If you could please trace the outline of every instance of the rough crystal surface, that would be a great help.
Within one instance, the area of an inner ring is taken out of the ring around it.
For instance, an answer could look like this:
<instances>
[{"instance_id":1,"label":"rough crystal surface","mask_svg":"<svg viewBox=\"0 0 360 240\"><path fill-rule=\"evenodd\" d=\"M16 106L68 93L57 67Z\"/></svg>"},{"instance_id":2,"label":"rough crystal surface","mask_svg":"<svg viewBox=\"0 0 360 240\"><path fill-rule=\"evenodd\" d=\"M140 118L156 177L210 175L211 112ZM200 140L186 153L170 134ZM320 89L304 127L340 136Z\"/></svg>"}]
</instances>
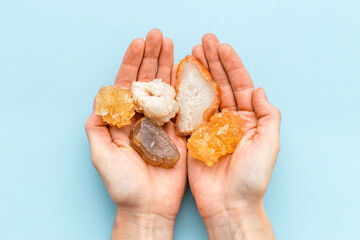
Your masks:
<instances>
[{"instance_id":1,"label":"rough crystal surface","mask_svg":"<svg viewBox=\"0 0 360 240\"><path fill-rule=\"evenodd\" d=\"M104 121L112 126L116 126L120 128L131 123L131 119L135 114L135 110L134 112L135 107L132 96L131 91L127 90L120 87L110 86L102 86L99 91L96 97L96 108L95 110L96 114L101 115Z\"/></svg>"},{"instance_id":2,"label":"rough crystal surface","mask_svg":"<svg viewBox=\"0 0 360 240\"><path fill-rule=\"evenodd\" d=\"M136 107L136 111L140 113L144 113L145 117L149 118L155 123L160 126L169 121L175 116L179 109L177 101L174 99L176 94L174 88L170 85L164 82L160 79L155 79L150 82L144 82L134 81L132 84L131 89Z\"/></svg>"},{"instance_id":3,"label":"rough crystal surface","mask_svg":"<svg viewBox=\"0 0 360 240\"><path fill-rule=\"evenodd\" d=\"M180 158L180 154L177 148L166 133L162 128L156 125L150 120L145 117L136 122L132 131L130 134L130 141L132 148L140 154L144 161L152 165L159 166L166 168L172 168Z\"/></svg>"},{"instance_id":4,"label":"rough crystal surface","mask_svg":"<svg viewBox=\"0 0 360 240\"><path fill-rule=\"evenodd\" d=\"M210 122L207 124L201 124L191 136L188 141L187 145L191 156L198 159L202 161L209 166L212 167L214 163L218 161L218 159L225 155L234 151L241 138L242 132L242 118L234 113L225 109L220 113L216 113L210 118Z\"/></svg>"}]
</instances>

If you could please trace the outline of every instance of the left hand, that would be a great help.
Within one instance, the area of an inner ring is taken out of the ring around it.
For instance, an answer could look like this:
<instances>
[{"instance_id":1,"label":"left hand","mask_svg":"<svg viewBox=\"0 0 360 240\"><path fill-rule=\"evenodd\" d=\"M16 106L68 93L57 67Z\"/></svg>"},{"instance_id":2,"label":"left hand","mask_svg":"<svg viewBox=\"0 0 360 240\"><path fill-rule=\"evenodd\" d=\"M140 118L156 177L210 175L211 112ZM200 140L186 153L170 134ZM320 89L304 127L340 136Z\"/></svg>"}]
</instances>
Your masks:
<instances>
[{"instance_id":1,"label":"left hand","mask_svg":"<svg viewBox=\"0 0 360 240\"><path fill-rule=\"evenodd\" d=\"M185 189L187 180L186 165L186 139L176 135L174 125L171 121L165 125L164 129L177 147L181 155L180 159L172 169L165 169L161 167L146 164L136 151L130 147L129 134L136 120L140 116L135 116L132 120L132 124L122 128L112 127L103 122L102 117L97 115L93 112L86 122L85 127L91 148L91 155L92 161L100 175L112 199L118 207L113 229L112 239L146 239L150 238L161 239L172 239L173 229L176 216L178 212ZM115 85L129 89L133 81L152 81L155 77L160 78L165 82L174 84L177 66L173 66L174 53L172 40L164 37L159 29L153 29L148 34L145 41L141 39L136 39L131 43L126 52L116 78Z\"/></svg>"}]
</instances>

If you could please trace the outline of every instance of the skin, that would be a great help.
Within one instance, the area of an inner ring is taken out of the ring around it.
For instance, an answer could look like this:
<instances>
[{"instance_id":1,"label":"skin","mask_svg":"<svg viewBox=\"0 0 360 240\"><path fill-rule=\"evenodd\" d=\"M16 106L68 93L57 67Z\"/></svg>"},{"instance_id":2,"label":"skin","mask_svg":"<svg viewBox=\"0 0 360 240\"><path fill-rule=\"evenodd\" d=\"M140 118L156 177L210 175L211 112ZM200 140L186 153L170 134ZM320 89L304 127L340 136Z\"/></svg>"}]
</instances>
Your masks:
<instances>
[{"instance_id":1,"label":"skin","mask_svg":"<svg viewBox=\"0 0 360 240\"><path fill-rule=\"evenodd\" d=\"M169 122L164 128L179 150L182 157L172 170L145 164L138 154L130 146L128 136L134 123L139 116L134 117L132 124L121 129L110 127L98 116L93 112L87 121L85 127L91 148L92 161L99 173L111 197L118 207L113 228L112 239L172 239L175 219L185 190L187 177L199 211L205 223L210 239L275 239L270 222L263 207L263 198L269 183L279 149L280 111L269 103L263 89L259 88L255 90L251 79L240 59L232 47L226 44L220 44L215 35L207 33L202 40L202 44L194 46L192 54L210 69L215 81L219 83L222 96L220 110L227 108L242 116L244 132L242 139L233 153L222 158L211 168L187 154L185 138L176 135L173 122ZM132 81L150 81L156 77L174 85L177 65L173 65L173 45L170 39L164 38L158 29L152 29L144 40L136 38L127 49L114 85L130 88Z\"/></svg>"},{"instance_id":2,"label":"skin","mask_svg":"<svg viewBox=\"0 0 360 240\"><path fill-rule=\"evenodd\" d=\"M181 157L173 169L168 169L148 165L141 158L130 146L130 142L128 137L133 125L140 116L135 116L132 120L132 124L120 129L114 127L110 127L93 111L85 125L86 132L90 143L92 163L99 173L112 199L117 206L117 210L112 233L112 239L172 239L175 219L178 212L185 189L187 180L186 167L186 139L176 135L173 122L169 122L163 127L179 150ZM148 34L145 40L136 38L129 46L125 54L116 78L115 85L129 89L133 81L151 81L156 77L173 84L176 70L173 66L173 42L168 38L164 38L160 30L154 28ZM159 70L156 75L157 65Z\"/></svg>"},{"instance_id":3,"label":"skin","mask_svg":"<svg viewBox=\"0 0 360 240\"><path fill-rule=\"evenodd\" d=\"M202 44L194 46L192 54L196 57L210 70L215 81L220 85L221 93L221 99L220 110L227 109L234 111L243 118L243 137L233 153L222 158L212 167L208 166L188 155L188 175L190 186L200 214L205 222L210 239L275 239L270 222L263 207L263 198L269 183L280 147L279 135L280 127L280 113L278 109L269 103L263 89L259 88L255 90L252 80L239 57L232 47L227 44L220 44L215 35L206 33L202 39Z\"/></svg>"}]
</instances>

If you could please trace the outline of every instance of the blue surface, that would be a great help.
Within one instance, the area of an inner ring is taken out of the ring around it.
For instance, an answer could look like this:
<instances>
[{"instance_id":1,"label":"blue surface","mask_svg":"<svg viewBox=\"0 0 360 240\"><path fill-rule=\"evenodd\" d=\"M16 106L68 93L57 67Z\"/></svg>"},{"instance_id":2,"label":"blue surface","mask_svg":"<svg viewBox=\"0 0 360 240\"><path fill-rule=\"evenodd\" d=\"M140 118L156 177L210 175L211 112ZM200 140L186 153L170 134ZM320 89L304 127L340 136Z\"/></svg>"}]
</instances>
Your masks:
<instances>
[{"instance_id":1,"label":"blue surface","mask_svg":"<svg viewBox=\"0 0 360 240\"><path fill-rule=\"evenodd\" d=\"M155 1L21 1L0 0L0 177L0 239L109 239L116 210L90 160L90 152L83 125L91 110L93 99L100 85L112 85L125 50L132 39L145 36L149 29L156 27L175 42L175 61L184 57L207 31L218 35L221 41L232 44L239 53L257 85L265 88L270 101L280 108L283 116L281 134L282 147L264 203L278 239L306 240L317 239L360 239L360 186L360 126L360 27L360 1L309 0L295 1L284 0L262 1ZM187 189L176 223L174 239L207 239L206 230L197 212L193 197Z\"/></svg>"}]
</instances>

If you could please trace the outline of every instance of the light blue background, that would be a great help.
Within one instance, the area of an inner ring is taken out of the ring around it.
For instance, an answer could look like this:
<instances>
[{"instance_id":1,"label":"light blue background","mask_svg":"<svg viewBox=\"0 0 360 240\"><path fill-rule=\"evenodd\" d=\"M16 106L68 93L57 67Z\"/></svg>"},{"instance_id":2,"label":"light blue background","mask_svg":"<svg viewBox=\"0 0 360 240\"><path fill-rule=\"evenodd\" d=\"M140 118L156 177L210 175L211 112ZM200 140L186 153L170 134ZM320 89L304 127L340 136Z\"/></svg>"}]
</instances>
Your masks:
<instances>
[{"instance_id":1,"label":"light blue background","mask_svg":"<svg viewBox=\"0 0 360 240\"><path fill-rule=\"evenodd\" d=\"M198 43L205 32L216 33L222 42L230 43L239 53L253 78L255 85L264 87L271 102L282 111L281 150L265 200L265 206L278 239L306 240L313 239L360 239L360 174L360 106L360 1L313 0L233 1L83 1L52 1L0 0L0 239L109 239L116 209L90 161L90 152L83 125L92 108L93 99L101 85L112 85L123 55L130 41L137 37L144 37L150 28L159 27L166 36L173 39L175 46L175 60L178 61L191 51L192 46ZM191 192L187 189L175 226L175 239L207 239L206 229L198 214Z\"/></svg>"}]
</instances>

